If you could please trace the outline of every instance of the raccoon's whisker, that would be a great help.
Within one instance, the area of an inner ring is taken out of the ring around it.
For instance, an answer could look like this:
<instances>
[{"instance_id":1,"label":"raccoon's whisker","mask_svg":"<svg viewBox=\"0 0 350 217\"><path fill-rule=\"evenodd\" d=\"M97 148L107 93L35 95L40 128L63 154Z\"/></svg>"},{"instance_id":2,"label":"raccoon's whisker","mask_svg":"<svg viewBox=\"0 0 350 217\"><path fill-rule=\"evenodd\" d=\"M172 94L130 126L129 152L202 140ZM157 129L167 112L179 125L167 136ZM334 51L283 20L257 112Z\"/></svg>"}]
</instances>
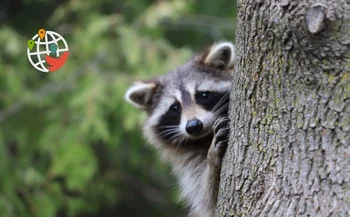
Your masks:
<instances>
[{"instance_id":1,"label":"raccoon's whisker","mask_svg":"<svg viewBox=\"0 0 350 217\"><path fill-rule=\"evenodd\" d=\"M228 102L223 104L221 106L215 110L212 111L215 113L219 113L228 108Z\"/></svg>"},{"instance_id":2,"label":"raccoon's whisker","mask_svg":"<svg viewBox=\"0 0 350 217\"><path fill-rule=\"evenodd\" d=\"M159 132L158 131L158 135L160 135L171 132L176 132L179 130L175 129L171 128L172 129L164 129Z\"/></svg>"},{"instance_id":3,"label":"raccoon's whisker","mask_svg":"<svg viewBox=\"0 0 350 217\"><path fill-rule=\"evenodd\" d=\"M221 107L224 102L225 104L225 102L228 98L230 94L228 91L215 105L212 109L212 111L214 111L220 107Z\"/></svg>"},{"instance_id":4,"label":"raccoon's whisker","mask_svg":"<svg viewBox=\"0 0 350 217\"><path fill-rule=\"evenodd\" d=\"M187 139L189 139L185 137L180 144L182 145L187 142Z\"/></svg>"},{"instance_id":5,"label":"raccoon's whisker","mask_svg":"<svg viewBox=\"0 0 350 217\"><path fill-rule=\"evenodd\" d=\"M169 130L165 130L160 133L157 134L158 136L163 137L168 136L172 134L177 134L180 132L176 129L167 129Z\"/></svg>"},{"instance_id":6,"label":"raccoon's whisker","mask_svg":"<svg viewBox=\"0 0 350 217\"><path fill-rule=\"evenodd\" d=\"M167 132L173 131L177 132L175 131L179 131L178 130L174 128L169 128L171 129L165 129L160 132L160 134Z\"/></svg>"},{"instance_id":7,"label":"raccoon's whisker","mask_svg":"<svg viewBox=\"0 0 350 217\"><path fill-rule=\"evenodd\" d=\"M221 107L214 111L214 115L221 115L219 114L226 110L228 109L228 103L225 104L221 106Z\"/></svg>"},{"instance_id":8,"label":"raccoon's whisker","mask_svg":"<svg viewBox=\"0 0 350 217\"><path fill-rule=\"evenodd\" d=\"M166 140L168 141L175 140L179 138L181 134L180 134L179 130L177 133L172 136L168 139Z\"/></svg>"},{"instance_id":9,"label":"raccoon's whisker","mask_svg":"<svg viewBox=\"0 0 350 217\"><path fill-rule=\"evenodd\" d=\"M179 126L175 125L169 125L167 126L163 126L157 127L160 129L173 129Z\"/></svg>"},{"instance_id":10,"label":"raccoon's whisker","mask_svg":"<svg viewBox=\"0 0 350 217\"><path fill-rule=\"evenodd\" d=\"M230 96L230 92L227 92L221 99L217 104L218 107L222 105L224 103L226 103L226 101Z\"/></svg>"},{"instance_id":11,"label":"raccoon's whisker","mask_svg":"<svg viewBox=\"0 0 350 217\"><path fill-rule=\"evenodd\" d=\"M214 112L215 112L219 110L228 106L228 102L224 101L223 100L220 104L220 106L219 106L214 109L211 110Z\"/></svg>"},{"instance_id":12,"label":"raccoon's whisker","mask_svg":"<svg viewBox=\"0 0 350 217\"><path fill-rule=\"evenodd\" d=\"M176 150L177 151L180 146L186 142L187 138L182 138L182 139L178 144Z\"/></svg>"},{"instance_id":13,"label":"raccoon's whisker","mask_svg":"<svg viewBox=\"0 0 350 217\"><path fill-rule=\"evenodd\" d=\"M182 142L179 142L176 148L176 152L180 146Z\"/></svg>"},{"instance_id":14,"label":"raccoon's whisker","mask_svg":"<svg viewBox=\"0 0 350 217\"><path fill-rule=\"evenodd\" d=\"M213 110L214 110L221 106L222 103L228 98L229 94L227 92L215 105L212 109Z\"/></svg>"},{"instance_id":15,"label":"raccoon's whisker","mask_svg":"<svg viewBox=\"0 0 350 217\"><path fill-rule=\"evenodd\" d=\"M219 115L220 113L226 109L227 109L228 103L226 100L228 98L228 94L227 96L224 96L216 105L212 110L213 111L215 115Z\"/></svg>"}]
</instances>

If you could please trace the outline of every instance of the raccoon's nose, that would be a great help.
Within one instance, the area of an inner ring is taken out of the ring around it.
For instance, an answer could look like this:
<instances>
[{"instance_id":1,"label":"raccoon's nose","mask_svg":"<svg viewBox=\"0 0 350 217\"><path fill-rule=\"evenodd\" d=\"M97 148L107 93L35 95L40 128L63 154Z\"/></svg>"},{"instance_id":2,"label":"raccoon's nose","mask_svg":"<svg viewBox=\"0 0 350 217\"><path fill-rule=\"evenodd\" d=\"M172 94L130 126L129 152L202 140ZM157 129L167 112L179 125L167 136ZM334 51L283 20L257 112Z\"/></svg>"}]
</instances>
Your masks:
<instances>
[{"instance_id":1,"label":"raccoon's nose","mask_svg":"<svg viewBox=\"0 0 350 217\"><path fill-rule=\"evenodd\" d=\"M201 132L203 128L203 125L201 121L197 119L193 119L189 121L188 121L186 125L186 132L191 135L199 135Z\"/></svg>"}]
</instances>

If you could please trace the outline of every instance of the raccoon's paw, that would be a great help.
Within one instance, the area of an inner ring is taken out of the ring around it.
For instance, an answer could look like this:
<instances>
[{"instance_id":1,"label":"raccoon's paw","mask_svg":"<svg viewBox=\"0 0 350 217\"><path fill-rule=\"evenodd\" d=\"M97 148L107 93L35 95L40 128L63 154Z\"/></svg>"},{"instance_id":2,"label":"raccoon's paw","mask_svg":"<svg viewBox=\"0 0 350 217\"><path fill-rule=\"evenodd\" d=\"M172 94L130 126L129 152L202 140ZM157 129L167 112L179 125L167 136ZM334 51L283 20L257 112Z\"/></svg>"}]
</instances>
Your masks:
<instances>
[{"instance_id":1,"label":"raccoon's paw","mask_svg":"<svg viewBox=\"0 0 350 217\"><path fill-rule=\"evenodd\" d=\"M229 130L229 118L225 117L224 118L220 118L214 123L213 127L214 135L213 140L211 146L209 150L208 157L209 163L215 165L221 165L222 159L225 153L228 144Z\"/></svg>"}]
</instances>

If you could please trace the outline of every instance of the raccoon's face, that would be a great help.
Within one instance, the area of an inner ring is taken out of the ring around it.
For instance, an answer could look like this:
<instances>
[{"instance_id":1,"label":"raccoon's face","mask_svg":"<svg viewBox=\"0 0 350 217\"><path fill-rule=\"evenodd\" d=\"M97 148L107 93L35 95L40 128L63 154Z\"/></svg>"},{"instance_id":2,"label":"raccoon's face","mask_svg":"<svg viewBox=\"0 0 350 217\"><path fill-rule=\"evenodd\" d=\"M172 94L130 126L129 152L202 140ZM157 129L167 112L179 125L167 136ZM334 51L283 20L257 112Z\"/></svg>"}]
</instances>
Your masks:
<instances>
[{"instance_id":1,"label":"raccoon's face","mask_svg":"<svg viewBox=\"0 0 350 217\"><path fill-rule=\"evenodd\" d=\"M148 115L144 128L144 132L151 143L157 145L165 145L184 146L213 136L212 127L215 121L220 117L227 115L231 82L231 73L233 69L233 63L235 55L234 50L234 44L227 42L222 42L211 46L211 47L193 58L188 62L182 66L164 76L157 77L149 81L137 82L129 88L126 94L126 98L130 103L143 110L147 111Z\"/></svg>"}]
</instances>

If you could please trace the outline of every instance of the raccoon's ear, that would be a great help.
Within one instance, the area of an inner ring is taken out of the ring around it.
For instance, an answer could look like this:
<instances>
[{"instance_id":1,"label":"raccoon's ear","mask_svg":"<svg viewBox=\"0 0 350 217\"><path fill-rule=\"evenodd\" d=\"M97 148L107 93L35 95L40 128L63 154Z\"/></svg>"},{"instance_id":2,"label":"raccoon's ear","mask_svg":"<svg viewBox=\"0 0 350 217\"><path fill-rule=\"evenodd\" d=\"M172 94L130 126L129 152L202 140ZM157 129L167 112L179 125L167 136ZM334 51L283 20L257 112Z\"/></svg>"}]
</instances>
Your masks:
<instances>
[{"instance_id":1,"label":"raccoon's ear","mask_svg":"<svg viewBox=\"0 0 350 217\"><path fill-rule=\"evenodd\" d=\"M140 82L136 82L131 86L130 86L125 95L125 97L126 101L130 103L136 107L142 109L146 109L150 106L151 100L156 89L158 84L156 81L152 81L144 82L138 81Z\"/></svg>"},{"instance_id":2,"label":"raccoon's ear","mask_svg":"<svg viewBox=\"0 0 350 217\"><path fill-rule=\"evenodd\" d=\"M203 64L215 67L215 68L224 69L232 68L235 58L235 47L233 43L229 42L220 42L213 44L206 52L205 51L201 57L201 62L202 60Z\"/></svg>"}]
</instances>

